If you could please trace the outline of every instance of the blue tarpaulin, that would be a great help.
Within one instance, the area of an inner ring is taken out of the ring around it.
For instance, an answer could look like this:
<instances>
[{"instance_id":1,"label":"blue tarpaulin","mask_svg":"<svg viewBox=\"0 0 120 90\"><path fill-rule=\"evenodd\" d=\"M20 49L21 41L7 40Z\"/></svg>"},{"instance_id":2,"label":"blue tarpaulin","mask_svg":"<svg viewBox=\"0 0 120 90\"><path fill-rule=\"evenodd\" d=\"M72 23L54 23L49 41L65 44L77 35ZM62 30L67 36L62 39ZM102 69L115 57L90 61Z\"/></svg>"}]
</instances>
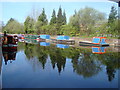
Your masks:
<instances>
[{"instance_id":1,"label":"blue tarpaulin","mask_svg":"<svg viewBox=\"0 0 120 90\"><path fill-rule=\"evenodd\" d=\"M100 38L93 38L93 39L92 43L100 43Z\"/></svg>"},{"instance_id":2,"label":"blue tarpaulin","mask_svg":"<svg viewBox=\"0 0 120 90\"><path fill-rule=\"evenodd\" d=\"M62 40L69 40L71 38L68 36L57 36L57 38L55 39Z\"/></svg>"},{"instance_id":3,"label":"blue tarpaulin","mask_svg":"<svg viewBox=\"0 0 120 90\"><path fill-rule=\"evenodd\" d=\"M50 39L50 35L40 35L40 38L45 39Z\"/></svg>"}]
</instances>

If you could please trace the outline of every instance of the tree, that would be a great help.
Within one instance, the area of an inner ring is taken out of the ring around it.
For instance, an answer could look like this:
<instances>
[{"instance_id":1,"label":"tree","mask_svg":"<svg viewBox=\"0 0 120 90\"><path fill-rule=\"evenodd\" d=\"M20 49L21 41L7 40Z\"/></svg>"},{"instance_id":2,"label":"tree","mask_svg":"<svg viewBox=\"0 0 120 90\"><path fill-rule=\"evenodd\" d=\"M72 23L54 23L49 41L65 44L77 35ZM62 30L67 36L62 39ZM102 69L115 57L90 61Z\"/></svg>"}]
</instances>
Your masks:
<instances>
[{"instance_id":1,"label":"tree","mask_svg":"<svg viewBox=\"0 0 120 90\"><path fill-rule=\"evenodd\" d=\"M76 11L75 15L72 16L70 20L70 22L74 25L80 25L78 26L82 29L80 30L83 31L85 33L90 34L92 30L91 31L91 26L95 27L93 26L99 21L101 21L105 19L105 14L96 10L96 9L88 7L84 7L86 8L80 9L77 13Z\"/></svg>"},{"instance_id":2,"label":"tree","mask_svg":"<svg viewBox=\"0 0 120 90\"><path fill-rule=\"evenodd\" d=\"M111 9L108 20L108 23L110 23L114 22L117 18L117 11L115 7L113 6L112 5Z\"/></svg>"},{"instance_id":3,"label":"tree","mask_svg":"<svg viewBox=\"0 0 120 90\"><path fill-rule=\"evenodd\" d=\"M24 33L23 26L23 25L19 23L19 22L12 18L7 22L7 23L5 27L4 28L5 31L7 31L7 33Z\"/></svg>"},{"instance_id":4,"label":"tree","mask_svg":"<svg viewBox=\"0 0 120 90\"><path fill-rule=\"evenodd\" d=\"M42 12L38 18L38 21L42 22L42 25L47 25L48 22L47 17L45 13L44 7L42 11Z\"/></svg>"},{"instance_id":5,"label":"tree","mask_svg":"<svg viewBox=\"0 0 120 90\"><path fill-rule=\"evenodd\" d=\"M62 9L60 5L57 16L57 33L59 36L60 32L60 28L63 24L63 20Z\"/></svg>"},{"instance_id":6,"label":"tree","mask_svg":"<svg viewBox=\"0 0 120 90\"><path fill-rule=\"evenodd\" d=\"M67 23L66 18L66 14L64 9L63 16L63 25L65 25Z\"/></svg>"},{"instance_id":7,"label":"tree","mask_svg":"<svg viewBox=\"0 0 120 90\"><path fill-rule=\"evenodd\" d=\"M24 23L24 27L25 33L30 33L34 32L34 21L35 23L34 19L29 16L28 15Z\"/></svg>"},{"instance_id":8,"label":"tree","mask_svg":"<svg viewBox=\"0 0 120 90\"><path fill-rule=\"evenodd\" d=\"M56 14L54 8L53 10L52 17L50 21L50 25L56 24Z\"/></svg>"},{"instance_id":9,"label":"tree","mask_svg":"<svg viewBox=\"0 0 120 90\"><path fill-rule=\"evenodd\" d=\"M57 19L57 23L60 25L62 25L63 21L62 22L63 18L62 13L62 9L60 5L58 12Z\"/></svg>"},{"instance_id":10,"label":"tree","mask_svg":"<svg viewBox=\"0 0 120 90\"><path fill-rule=\"evenodd\" d=\"M74 15L70 17L69 25L70 25L76 28L76 29L75 33L77 31L78 34L80 31L79 18L75 9L75 14Z\"/></svg>"},{"instance_id":11,"label":"tree","mask_svg":"<svg viewBox=\"0 0 120 90\"><path fill-rule=\"evenodd\" d=\"M118 17L117 15L117 11L115 7L113 6L112 5L111 9L108 20L108 33L110 34L111 32L112 36L114 34L118 34L118 32L119 28L120 28L118 24L119 23L118 20L117 16Z\"/></svg>"}]
</instances>

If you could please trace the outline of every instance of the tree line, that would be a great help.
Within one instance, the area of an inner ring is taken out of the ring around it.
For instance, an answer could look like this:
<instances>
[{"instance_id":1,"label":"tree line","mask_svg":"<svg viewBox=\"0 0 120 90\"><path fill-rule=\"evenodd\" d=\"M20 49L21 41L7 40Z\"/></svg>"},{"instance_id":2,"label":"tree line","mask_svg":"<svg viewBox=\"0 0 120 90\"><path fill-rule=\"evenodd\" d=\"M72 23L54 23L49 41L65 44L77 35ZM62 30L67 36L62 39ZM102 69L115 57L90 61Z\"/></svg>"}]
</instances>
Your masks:
<instances>
[{"instance_id":1,"label":"tree line","mask_svg":"<svg viewBox=\"0 0 120 90\"><path fill-rule=\"evenodd\" d=\"M118 14L116 9L113 5L111 8L111 11L110 11L108 19L106 18L106 14L95 9L90 7L86 7L81 9L78 11L75 10L73 15L69 18L69 22L67 24L67 19L65 10L63 11L60 5L57 15L56 12L53 8L53 10L50 21L48 22L47 16L45 12L45 11L44 7L41 12L36 21L33 17L29 16L27 16L24 22L25 23L20 23L16 20L12 18L11 18L3 28L3 31L7 30L6 31L9 33L16 33L33 34L41 34L58 35L62 35L77 36L81 36L79 35L86 36L100 36L100 35L104 36L119 37L118 32L119 29L118 24Z\"/></svg>"}]
</instances>

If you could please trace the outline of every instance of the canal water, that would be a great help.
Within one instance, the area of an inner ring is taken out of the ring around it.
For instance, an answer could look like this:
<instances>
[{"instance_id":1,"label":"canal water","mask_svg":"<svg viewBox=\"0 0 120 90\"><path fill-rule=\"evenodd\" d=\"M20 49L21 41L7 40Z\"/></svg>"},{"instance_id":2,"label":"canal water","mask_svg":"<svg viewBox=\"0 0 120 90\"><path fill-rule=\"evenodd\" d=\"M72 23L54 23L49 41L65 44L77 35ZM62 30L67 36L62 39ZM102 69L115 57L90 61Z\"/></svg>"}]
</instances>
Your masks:
<instances>
[{"instance_id":1,"label":"canal water","mask_svg":"<svg viewBox=\"0 0 120 90\"><path fill-rule=\"evenodd\" d=\"M113 52L108 49L111 47L81 47L83 46L77 47L67 45L57 44L52 44L43 42L41 43L29 43L19 42L18 45L17 50L7 51L2 51L3 58L2 67L2 88L118 88L118 73L120 65L119 61L118 61L120 57L117 52Z\"/></svg>"}]
</instances>

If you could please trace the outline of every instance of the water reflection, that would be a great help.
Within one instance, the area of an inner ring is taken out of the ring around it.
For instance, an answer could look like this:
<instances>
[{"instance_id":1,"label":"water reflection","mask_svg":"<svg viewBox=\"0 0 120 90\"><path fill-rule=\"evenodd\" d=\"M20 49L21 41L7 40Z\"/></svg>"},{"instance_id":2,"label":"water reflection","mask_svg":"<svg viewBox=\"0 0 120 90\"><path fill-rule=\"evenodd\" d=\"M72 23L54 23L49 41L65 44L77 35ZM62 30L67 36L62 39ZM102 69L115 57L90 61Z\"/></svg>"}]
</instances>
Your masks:
<instances>
[{"instance_id":1,"label":"water reflection","mask_svg":"<svg viewBox=\"0 0 120 90\"><path fill-rule=\"evenodd\" d=\"M77 74L81 75L86 78L87 77L91 77L97 74L99 74L97 73L101 71L101 63L97 60L92 58L92 54L90 53L82 53L78 56L80 57L72 60L74 70Z\"/></svg>"},{"instance_id":2,"label":"water reflection","mask_svg":"<svg viewBox=\"0 0 120 90\"><path fill-rule=\"evenodd\" d=\"M106 53L106 49L105 48L107 47L97 47L93 46L92 49L92 53L98 54L102 54Z\"/></svg>"},{"instance_id":3,"label":"water reflection","mask_svg":"<svg viewBox=\"0 0 120 90\"><path fill-rule=\"evenodd\" d=\"M65 49L63 48L69 48L69 45L61 44L56 44L56 47L61 48Z\"/></svg>"},{"instance_id":4,"label":"water reflection","mask_svg":"<svg viewBox=\"0 0 120 90\"><path fill-rule=\"evenodd\" d=\"M5 50L3 46L2 51L5 64L6 66L7 64L7 63L9 60L11 64L13 60L14 62L16 59L17 48L13 48L9 47L6 49Z\"/></svg>"},{"instance_id":5,"label":"water reflection","mask_svg":"<svg viewBox=\"0 0 120 90\"><path fill-rule=\"evenodd\" d=\"M50 45L50 47L43 47L38 44L34 45L35 44L31 44L25 43L27 44L24 44L25 49L24 52L28 60L35 58L37 58L33 60L38 60L41 64L43 69L45 69L45 67L47 60L48 56L50 57L51 63L53 70L56 66L58 69L59 74L60 73L64 70L66 63L66 58L71 58L72 60L71 62L73 66L73 71L79 75L81 75L86 78L89 77L91 77L98 74L102 69L102 65L105 65L106 67L106 73L108 76L108 80L111 81L112 81L115 76L115 72L120 66L118 59L120 58L120 56L116 53L115 52L105 53L105 48L101 47L92 47L91 49L87 48L86 49L82 48L77 48L71 47L64 49L56 48L55 45ZM102 51L99 53L103 53L105 54L94 54L96 50L97 53L99 52L98 50ZM42 43L46 45L43 46L47 46L46 43ZM91 52L94 51L94 53Z\"/></svg>"},{"instance_id":6,"label":"water reflection","mask_svg":"<svg viewBox=\"0 0 120 90\"><path fill-rule=\"evenodd\" d=\"M46 42L40 42L40 46L50 46L50 43Z\"/></svg>"},{"instance_id":7,"label":"water reflection","mask_svg":"<svg viewBox=\"0 0 120 90\"><path fill-rule=\"evenodd\" d=\"M48 79L50 80L51 77L53 80L52 84L53 82L55 85L55 81L58 86L60 84L58 83L61 79L61 83L68 80L68 81L74 79L74 81L78 83L81 79L82 84L86 80L88 79L95 78L97 75L102 77L102 78L106 79L105 74L108 78L108 82L114 81L116 77L116 72L120 67L120 56L115 52L111 52L107 51L107 47L101 48L103 47L89 47L91 48L73 47L69 46L69 49L68 47L64 49L63 49L56 47L58 44L57 45L45 43L46 42L37 43L39 44L29 43L19 42L18 44L17 51L18 54L22 55L25 55L25 59L22 62L26 60L27 60L27 64L26 62L24 62L23 71L26 67L30 73L26 75L29 78L31 74L35 75L30 77L35 78L37 84L38 83L41 81L41 84L43 85L42 82L46 82L41 79L41 78L45 78L46 74L48 75L47 78ZM6 57L7 56L12 54L13 56L12 57L14 58L16 54L16 53L10 53L8 52L6 56L6 52L3 50L4 61L5 60L7 60ZM105 71L103 76L99 74L104 70ZM18 61L18 65L21 60L16 60L17 63ZM24 76L24 70L23 72L21 68L21 71L23 74ZM59 78L57 75L56 77L56 71L59 76ZM93 79L93 82L96 82L97 78L96 80ZM21 62L19 66L20 67L22 67ZM102 53L103 54L98 54L98 52ZM28 68L32 67L32 70ZM33 73L32 71L38 71ZM39 79L40 81L37 81L36 79ZM18 70L15 71L19 71L17 73L21 72ZM26 65L29 63L29 66ZM73 78L77 78L77 80L75 79ZM73 88L75 85L74 83ZM97 52L97 54L94 53ZM82 78L80 77L81 75L82 77ZM24 79L24 77L21 78ZM55 77L53 79L52 77ZM34 79L33 82L35 82ZM67 73L66 75L64 74ZM76 86L77 87L80 85ZM20 55L16 55L18 56ZM20 56L19 58L21 58ZM84 79L85 77L86 79ZM57 82L56 80L58 80ZM90 82L92 82L91 80ZM70 84L71 82L68 84ZM69 59L71 60L68 60ZM65 78L62 78L63 77ZM32 83L32 80L31 81ZM106 81L105 82L106 84Z\"/></svg>"}]
</instances>

